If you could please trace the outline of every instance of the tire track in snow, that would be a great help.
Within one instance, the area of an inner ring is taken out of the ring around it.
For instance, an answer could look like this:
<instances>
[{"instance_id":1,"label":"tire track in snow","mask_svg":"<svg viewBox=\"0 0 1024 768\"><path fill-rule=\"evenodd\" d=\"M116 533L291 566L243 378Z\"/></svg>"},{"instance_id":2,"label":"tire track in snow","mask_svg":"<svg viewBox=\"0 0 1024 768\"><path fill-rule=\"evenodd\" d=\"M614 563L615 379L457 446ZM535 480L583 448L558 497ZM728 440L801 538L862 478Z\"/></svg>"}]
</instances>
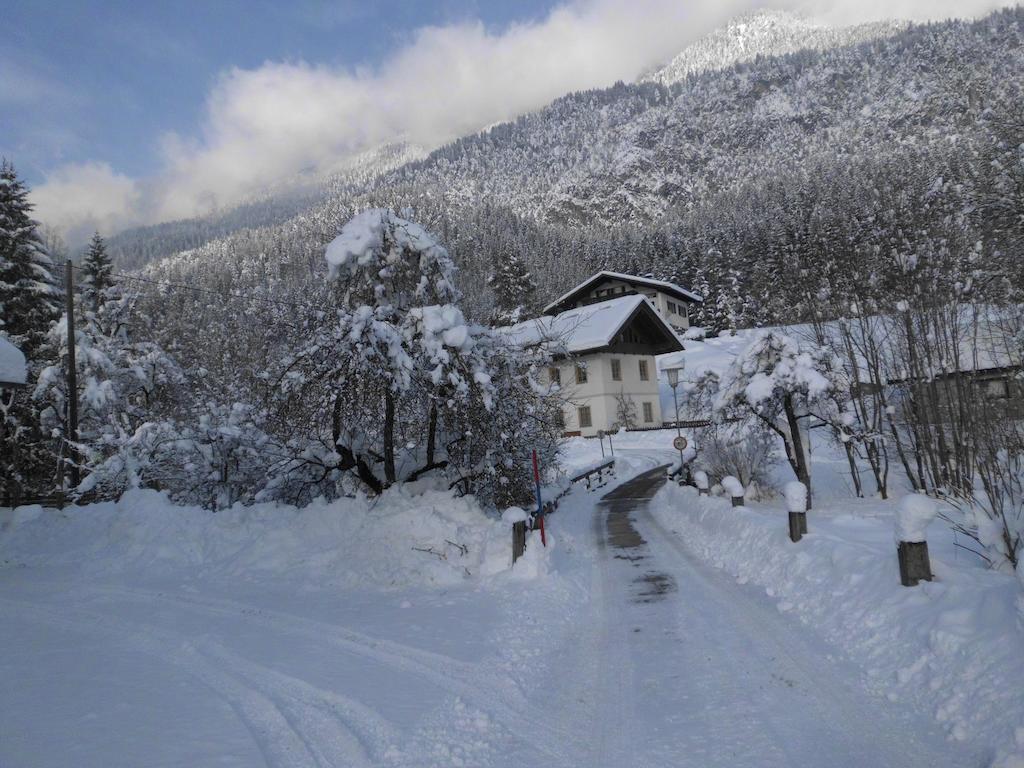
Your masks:
<instances>
[{"instance_id":1,"label":"tire track in snow","mask_svg":"<svg viewBox=\"0 0 1024 768\"><path fill-rule=\"evenodd\" d=\"M317 643L325 644L417 677L476 707L498 722L520 724L532 746L551 759L570 765L563 744L569 733L532 714L522 693L510 678L500 673L489 673L481 666L392 641L366 635L346 627L224 599L171 594L135 588L90 585L81 589L101 596L108 595L147 603L157 600L208 615L244 620ZM547 736L545 742L538 742L538 733Z\"/></svg>"},{"instance_id":2,"label":"tire track in snow","mask_svg":"<svg viewBox=\"0 0 1024 768\"><path fill-rule=\"evenodd\" d=\"M309 704L280 693L264 693L246 684L217 666L194 643L160 630L135 624L103 614L75 607L50 608L0 596L0 601L24 616L72 631L102 636L177 667L224 699L236 713L270 768L308 768L314 766L333 768L338 765L367 766L372 764L362 744L339 720L329 721L321 711L314 712ZM244 659L219 648L215 653L220 661L245 666ZM313 734L307 734L308 726L302 717L312 715ZM286 709L293 709L290 718Z\"/></svg>"}]
</instances>

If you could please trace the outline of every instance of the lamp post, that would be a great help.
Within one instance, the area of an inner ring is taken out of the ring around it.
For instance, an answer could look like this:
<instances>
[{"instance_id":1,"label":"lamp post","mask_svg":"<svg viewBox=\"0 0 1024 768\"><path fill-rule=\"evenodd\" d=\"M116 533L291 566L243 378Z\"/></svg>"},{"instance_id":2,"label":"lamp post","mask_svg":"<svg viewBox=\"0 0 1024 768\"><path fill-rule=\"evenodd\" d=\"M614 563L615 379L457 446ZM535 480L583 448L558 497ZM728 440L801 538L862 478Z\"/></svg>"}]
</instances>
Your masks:
<instances>
[{"instance_id":1,"label":"lamp post","mask_svg":"<svg viewBox=\"0 0 1024 768\"><path fill-rule=\"evenodd\" d=\"M683 367L674 367L666 369L668 380L673 392L673 396L675 412L675 421L677 429L677 438L682 438L681 431L677 393L677 389L679 382L679 374ZM683 476L683 468L684 460L683 449L679 448L680 458L679 478L681 483Z\"/></svg>"}]
</instances>

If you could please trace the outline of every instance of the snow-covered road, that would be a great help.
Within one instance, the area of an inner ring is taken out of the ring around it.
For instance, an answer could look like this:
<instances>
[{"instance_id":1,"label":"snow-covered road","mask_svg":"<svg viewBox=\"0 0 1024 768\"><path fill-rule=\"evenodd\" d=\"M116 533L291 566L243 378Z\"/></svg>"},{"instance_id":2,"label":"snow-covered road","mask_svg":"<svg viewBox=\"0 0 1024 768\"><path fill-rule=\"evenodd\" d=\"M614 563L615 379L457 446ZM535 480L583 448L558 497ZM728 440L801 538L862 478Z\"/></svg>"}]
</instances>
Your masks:
<instances>
[{"instance_id":1,"label":"snow-covered road","mask_svg":"<svg viewBox=\"0 0 1024 768\"><path fill-rule=\"evenodd\" d=\"M928 718L909 713L865 693L857 684L858 672L836 658L759 594L694 561L675 536L652 519L645 500L662 480L657 470L615 491L600 505L595 534L603 544L594 563L592 615L578 644L565 647L562 674L550 683L556 697L545 715L570 728L572 723L593 723L593 728L581 734L571 764L603 766L960 766L974 764L971 757L951 746Z\"/></svg>"},{"instance_id":2,"label":"snow-covered road","mask_svg":"<svg viewBox=\"0 0 1024 768\"><path fill-rule=\"evenodd\" d=\"M0 764L6 768L152 766L546 766L965 766L977 762L943 737L931 720L864 693L857 670L836 658L764 597L699 564L648 514L645 500L663 480L657 470L619 488L601 505L595 495L573 494L551 522L559 573L549 580L452 589L304 593L265 581L212 588L189 581L83 580L58 570L6 569L0 582Z\"/></svg>"}]
</instances>

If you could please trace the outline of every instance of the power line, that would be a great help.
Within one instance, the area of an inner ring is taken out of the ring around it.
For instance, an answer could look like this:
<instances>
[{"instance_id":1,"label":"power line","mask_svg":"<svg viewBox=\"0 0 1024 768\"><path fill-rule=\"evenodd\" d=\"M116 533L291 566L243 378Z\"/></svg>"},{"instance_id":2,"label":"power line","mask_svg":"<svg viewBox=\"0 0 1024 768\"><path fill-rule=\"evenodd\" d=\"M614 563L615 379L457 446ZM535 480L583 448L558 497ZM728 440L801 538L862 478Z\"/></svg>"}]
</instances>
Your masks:
<instances>
[{"instance_id":1,"label":"power line","mask_svg":"<svg viewBox=\"0 0 1024 768\"><path fill-rule=\"evenodd\" d=\"M292 302L285 300L245 293L222 292L210 289L206 289L186 284L152 280L125 273L111 273L111 277L125 281L142 283L165 288L190 291L194 293L209 295L220 299L231 298L242 299L295 308L309 308L329 312L334 312L338 308L305 302ZM72 264L72 268L78 271L83 271L83 267Z\"/></svg>"}]
</instances>

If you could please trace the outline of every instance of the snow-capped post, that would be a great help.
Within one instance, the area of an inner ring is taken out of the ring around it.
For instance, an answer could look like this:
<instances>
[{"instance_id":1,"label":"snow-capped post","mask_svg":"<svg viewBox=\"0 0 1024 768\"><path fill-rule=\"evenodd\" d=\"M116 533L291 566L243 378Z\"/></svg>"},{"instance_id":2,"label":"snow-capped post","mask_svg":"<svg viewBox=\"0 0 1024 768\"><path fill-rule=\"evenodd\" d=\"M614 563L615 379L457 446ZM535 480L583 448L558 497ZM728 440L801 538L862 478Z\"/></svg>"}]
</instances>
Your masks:
<instances>
[{"instance_id":1,"label":"snow-capped post","mask_svg":"<svg viewBox=\"0 0 1024 768\"><path fill-rule=\"evenodd\" d=\"M800 481L790 481L784 485L784 494L789 515L789 534L792 542L798 542L807 531L806 509L807 505L807 487Z\"/></svg>"},{"instance_id":2,"label":"snow-capped post","mask_svg":"<svg viewBox=\"0 0 1024 768\"><path fill-rule=\"evenodd\" d=\"M908 494L901 500L897 514L896 527L897 548L901 582L903 586L916 586L920 580L931 581L933 577L931 572L929 555L925 534L926 528L936 515L937 509L935 502L923 494Z\"/></svg>"},{"instance_id":3,"label":"snow-capped post","mask_svg":"<svg viewBox=\"0 0 1024 768\"><path fill-rule=\"evenodd\" d=\"M519 507L510 507L502 513L502 521L512 526L512 561L513 565L524 553L526 545L526 535L527 529L526 525L528 517L527 513Z\"/></svg>"},{"instance_id":4,"label":"snow-capped post","mask_svg":"<svg viewBox=\"0 0 1024 768\"><path fill-rule=\"evenodd\" d=\"M721 480L721 484L725 491L730 495L733 507L740 507L744 506L744 497L745 491L741 482L733 476L727 476Z\"/></svg>"},{"instance_id":5,"label":"snow-capped post","mask_svg":"<svg viewBox=\"0 0 1024 768\"><path fill-rule=\"evenodd\" d=\"M707 474L702 470L698 470L694 472L692 476L698 490L699 495L706 496L709 494L709 479Z\"/></svg>"},{"instance_id":6,"label":"snow-capped post","mask_svg":"<svg viewBox=\"0 0 1024 768\"><path fill-rule=\"evenodd\" d=\"M537 516L541 537L542 545L546 547L546 542L545 525L541 491L540 477L537 454L536 450L532 450L532 461L537 503Z\"/></svg>"}]
</instances>

